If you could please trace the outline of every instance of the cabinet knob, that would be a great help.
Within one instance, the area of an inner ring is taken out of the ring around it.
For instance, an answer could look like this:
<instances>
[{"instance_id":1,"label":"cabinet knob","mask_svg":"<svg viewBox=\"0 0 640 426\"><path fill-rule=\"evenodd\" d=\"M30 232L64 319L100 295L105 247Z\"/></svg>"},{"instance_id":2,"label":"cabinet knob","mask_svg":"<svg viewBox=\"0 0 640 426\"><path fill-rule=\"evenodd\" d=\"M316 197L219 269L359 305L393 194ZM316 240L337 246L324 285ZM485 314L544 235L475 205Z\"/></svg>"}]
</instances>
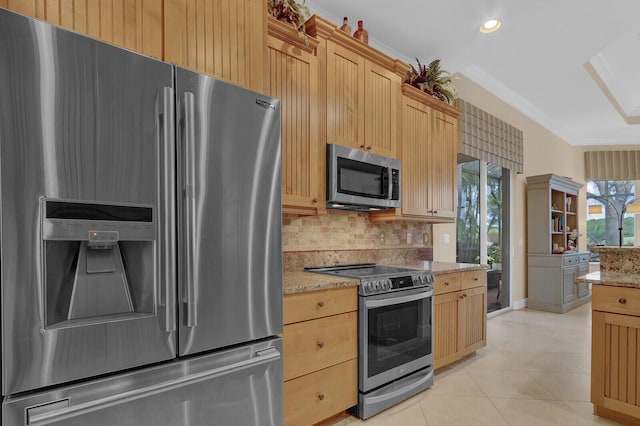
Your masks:
<instances>
[{"instance_id":1,"label":"cabinet knob","mask_svg":"<svg viewBox=\"0 0 640 426\"><path fill-rule=\"evenodd\" d=\"M438 214L438 210L433 210L432 213L436 215Z\"/></svg>"},{"instance_id":2,"label":"cabinet knob","mask_svg":"<svg viewBox=\"0 0 640 426\"><path fill-rule=\"evenodd\" d=\"M626 298L621 298L617 301L621 304L626 304L627 302Z\"/></svg>"},{"instance_id":3,"label":"cabinet knob","mask_svg":"<svg viewBox=\"0 0 640 426\"><path fill-rule=\"evenodd\" d=\"M317 396L320 401L324 400L325 397L323 393L318 393L318 395Z\"/></svg>"},{"instance_id":4,"label":"cabinet knob","mask_svg":"<svg viewBox=\"0 0 640 426\"><path fill-rule=\"evenodd\" d=\"M370 150L372 149L372 146L369 146L365 149Z\"/></svg>"},{"instance_id":5,"label":"cabinet knob","mask_svg":"<svg viewBox=\"0 0 640 426\"><path fill-rule=\"evenodd\" d=\"M446 286L449 286L451 284L448 282L444 282L445 287Z\"/></svg>"},{"instance_id":6,"label":"cabinet knob","mask_svg":"<svg viewBox=\"0 0 640 426\"><path fill-rule=\"evenodd\" d=\"M324 307L325 303L324 301L318 301L317 305L319 306L317 307Z\"/></svg>"},{"instance_id":7,"label":"cabinet knob","mask_svg":"<svg viewBox=\"0 0 640 426\"><path fill-rule=\"evenodd\" d=\"M364 150L365 146L363 143L361 146L360 144L360 148L363 148Z\"/></svg>"},{"instance_id":8,"label":"cabinet knob","mask_svg":"<svg viewBox=\"0 0 640 426\"><path fill-rule=\"evenodd\" d=\"M317 204L319 201L319 199L317 198L313 198L312 202L315 204Z\"/></svg>"},{"instance_id":9,"label":"cabinet knob","mask_svg":"<svg viewBox=\"0 0 640 426\"><path fill-rule=\"evenodd\" d=\"M324 342L320 341L317 342L317 346L320 350L321 349L324 347Z\"/></svg>"},{"instance_id":10,"label":"cabinet knob","mask_svg":"<svg viewBox=\"0 0 640 426\"><path fill-rule=\"evenodd\" d=\"M478 277L474 277L473 279L474 281L478 281L480 279Z\"/></svg>"}]
</instances>

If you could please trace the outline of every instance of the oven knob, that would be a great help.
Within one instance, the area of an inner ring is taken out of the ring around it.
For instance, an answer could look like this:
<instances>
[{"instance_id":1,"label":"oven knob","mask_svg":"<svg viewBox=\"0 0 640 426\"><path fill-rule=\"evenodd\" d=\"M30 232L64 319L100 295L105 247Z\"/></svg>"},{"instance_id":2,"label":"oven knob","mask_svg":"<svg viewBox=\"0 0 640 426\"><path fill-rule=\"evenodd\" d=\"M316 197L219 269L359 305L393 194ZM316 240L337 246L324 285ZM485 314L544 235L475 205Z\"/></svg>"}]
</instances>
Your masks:
<instances>
[{"instance_id":1,"label":"oven knob","mask_svg":"<svg viewBox=\"0 0 640 426\"><path fill-rule=\"evenodd\" d=\"M363 293L366 294L371 292L371 283L367 281L363 281L362 284Z\"/></svg>"},{"instance_id":2,"label":"oven knob","mask_svg":"<svg viewBox=\"0 0 640 426\"><path fill-rule=\"evenodd\" d=\"M390 280L387 280L383 281L383 289L386 290L390 290L392 287L391 282Z\"/></svg>"},{"instance_id":3,"label":"oven knob","mask_svg":"<svg viewBox=\"0 0 640 426\"><path fill-rule=\"evenodd\" d=\"M373 290L377 292L381 290L381 282L379 281L374 281L373 284Z\"/></svg>"}]
</instances>

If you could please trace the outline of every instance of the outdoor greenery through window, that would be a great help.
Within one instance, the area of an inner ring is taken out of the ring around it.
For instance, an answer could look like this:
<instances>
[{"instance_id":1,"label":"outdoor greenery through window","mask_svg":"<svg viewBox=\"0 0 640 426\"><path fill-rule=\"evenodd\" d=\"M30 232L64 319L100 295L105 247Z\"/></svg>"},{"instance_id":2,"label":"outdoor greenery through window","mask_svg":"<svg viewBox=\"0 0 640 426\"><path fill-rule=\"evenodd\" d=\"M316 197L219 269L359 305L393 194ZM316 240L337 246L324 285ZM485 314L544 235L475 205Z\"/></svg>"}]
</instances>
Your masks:
<instances>
[{"instance_id":1,"label":"outdoor greenery through window","mask_svg":"<svg viewBox=\"0 0 640 426\"><path fill-rule=\"evenodd\" d=\"M636 245L635 218L629 205L635 201L635 195L636 181L587 181L587 246L597 245L616 246L620 245L627 246ZM620 239L620 227L622 231L622 239ZM592 256L592 260L597 261L597 257Z\"/></svg>"}]
</instances>

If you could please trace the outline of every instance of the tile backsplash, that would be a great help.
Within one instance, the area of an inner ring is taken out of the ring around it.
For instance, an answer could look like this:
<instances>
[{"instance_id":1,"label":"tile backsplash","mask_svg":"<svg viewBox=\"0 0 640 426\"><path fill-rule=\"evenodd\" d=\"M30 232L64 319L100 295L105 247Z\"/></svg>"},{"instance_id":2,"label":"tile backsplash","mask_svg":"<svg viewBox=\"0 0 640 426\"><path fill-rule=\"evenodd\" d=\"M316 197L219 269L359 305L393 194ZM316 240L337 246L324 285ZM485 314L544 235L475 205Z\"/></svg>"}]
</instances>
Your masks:
<instances>
[{"instance_id":1,"label":"tile backsplash","mask_svg":"<svg viewBox=\"0 0 640 426\"><path fill-rule=\"evenodd\" d=\"M335 210L329 210L326 215L310 216L300 216L288 214L283 215L283 252L331 250L395 249L404 248L410 249L432 247L432 225L427 223L409 222L371 222L367 213L352 212Z\"/></svg>"}]
</instances>

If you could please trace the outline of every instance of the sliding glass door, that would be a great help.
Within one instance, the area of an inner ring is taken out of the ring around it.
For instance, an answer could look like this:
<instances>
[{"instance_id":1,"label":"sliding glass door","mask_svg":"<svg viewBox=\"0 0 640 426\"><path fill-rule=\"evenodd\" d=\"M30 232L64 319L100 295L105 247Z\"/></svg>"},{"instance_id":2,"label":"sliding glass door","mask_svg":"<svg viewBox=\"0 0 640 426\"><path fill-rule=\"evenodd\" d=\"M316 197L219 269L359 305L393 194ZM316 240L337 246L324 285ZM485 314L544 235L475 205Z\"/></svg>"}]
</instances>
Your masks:
<instances>
[{"instance_id":1,"label":"sliding glass door","mask_svg":"<svg viewBox=\"0 0 640 426\"><path fill-rule=\"evenodd\" d=\"M461 155L458 162L458 205L457 228L457 263L482 263L490 266L487 272L488 286L487 307L489 313L510 307L509 286L509 268L510 234L509 205L510 171L492 163L488 163Z\"/></svg>"}]
</instances>

